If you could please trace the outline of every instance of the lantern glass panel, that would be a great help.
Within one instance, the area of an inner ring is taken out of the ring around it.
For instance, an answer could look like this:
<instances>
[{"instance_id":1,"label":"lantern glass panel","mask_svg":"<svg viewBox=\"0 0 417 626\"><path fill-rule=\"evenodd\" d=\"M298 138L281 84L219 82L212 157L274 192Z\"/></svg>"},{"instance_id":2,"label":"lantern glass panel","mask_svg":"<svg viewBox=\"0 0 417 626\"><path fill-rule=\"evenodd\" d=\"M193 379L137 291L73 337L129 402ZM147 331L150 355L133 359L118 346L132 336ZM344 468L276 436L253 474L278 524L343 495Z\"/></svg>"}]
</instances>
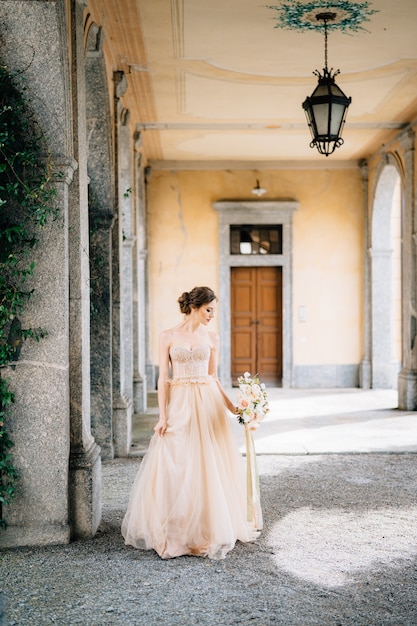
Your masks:
<instances>
[{"instance_id":1,"label":"lantern glass panel","mask_svg":"<svg viewBox=\"0 0 417 626\"><path fill-rule=\"evenodd\" d=\"M331 136L338 136L339 132L343 119L345 108L345 104L333 103L332 108L332 114L330 132Z\"/></svg>"},{"instance_id":2,"label":"lantern glass panel","mask_svg":"<svg viewBox=\"0 0 417 626\"><path fill-rule=\"evenodd\" d=\"M313 108L313 114L317 130L317 134L320 136L323 135L327 135L328 131L328 125L329 107L328 103L322 103L313 105L312 110Z\"/></svg>"}]
</instances>

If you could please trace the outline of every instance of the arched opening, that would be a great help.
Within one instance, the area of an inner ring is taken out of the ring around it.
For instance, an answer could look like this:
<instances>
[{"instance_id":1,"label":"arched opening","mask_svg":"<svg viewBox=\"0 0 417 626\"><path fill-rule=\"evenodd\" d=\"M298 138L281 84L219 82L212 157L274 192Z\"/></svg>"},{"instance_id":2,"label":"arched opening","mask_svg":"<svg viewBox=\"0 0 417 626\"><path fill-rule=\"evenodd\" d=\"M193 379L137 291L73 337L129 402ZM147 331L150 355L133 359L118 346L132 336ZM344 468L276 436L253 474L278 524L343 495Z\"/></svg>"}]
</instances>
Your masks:
<instances>
[{"instance_id":1,"label":"arched opening","mask_svg":"<svg viewBox=\"0 0 417 626\"><path fill-rule=\"evenodd\" d=\"M370 258L371 268L371 382L372 388L397 388L397 378L401 363L401 247L402 241L401 222L401 178L395 162L391 157L380 173L376 186L372 210L372 222Z\"/></svg>"}]
</instances>

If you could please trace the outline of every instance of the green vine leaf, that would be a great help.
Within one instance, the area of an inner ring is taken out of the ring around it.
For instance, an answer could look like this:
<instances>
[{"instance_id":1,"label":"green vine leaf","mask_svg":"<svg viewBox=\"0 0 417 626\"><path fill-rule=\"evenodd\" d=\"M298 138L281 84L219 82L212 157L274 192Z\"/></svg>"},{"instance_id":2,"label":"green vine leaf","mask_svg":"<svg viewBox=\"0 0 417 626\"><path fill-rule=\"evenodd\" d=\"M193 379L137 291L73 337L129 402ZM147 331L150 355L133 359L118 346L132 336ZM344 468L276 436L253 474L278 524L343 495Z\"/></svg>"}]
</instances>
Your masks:
<instances>
[{"instance_id":1,"label":"green vine leaf","mask_svg":"<svg viewBox=\"0 0 417 626\"><path fill-rule=\"evenodd\" d=\"M8 434L6 427L8 411L15 400L9 379L2 377L1 368L12 364L18 359L23 342L29 339L38 342L47 335L46 329L38 328L22 328L19 318L34 292L29 283L36 270L35 261L29 257L39 240L39 230L45 226L49 219L57 219L56 190L52 185L52 169L50 161L44 157L48 153L46 140L24 96L25 91L23 74L12 73L5 66L0 64L0 528L7 528L3 515L3 507L10 504L15 496L18 473L13 463L13 443Z\"/></svg>"}]
</instances>

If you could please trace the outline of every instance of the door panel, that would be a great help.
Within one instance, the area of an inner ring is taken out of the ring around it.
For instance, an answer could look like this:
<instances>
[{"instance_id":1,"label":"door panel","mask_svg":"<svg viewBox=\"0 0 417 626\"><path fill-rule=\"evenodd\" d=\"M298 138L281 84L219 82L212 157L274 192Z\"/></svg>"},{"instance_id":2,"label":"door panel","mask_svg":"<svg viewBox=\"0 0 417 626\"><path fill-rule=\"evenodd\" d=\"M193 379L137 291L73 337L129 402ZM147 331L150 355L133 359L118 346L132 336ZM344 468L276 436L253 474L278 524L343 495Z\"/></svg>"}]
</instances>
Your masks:
<instances>
[{"instance_id":1,"label":"door panel","mask_svg":"<svg viewBox=\"0 0 417 626\"><path fill-rule=\"evenodd\" d=\"M258 352L258 371L266 382L281 382L282 376L282 269L275 267L257 268L257 300L259 304L257 311L257 317L260 323L257 327L257 338L260 348Z\"/></svg>"},{"instance_id":2,"label":"door panel","mask_svg":"<svg viewBox=\"0 0 417 626\"><path fill-rule=\"evenodd\" d=\"M272 267L232 268L231 272L232 360L232 380L235 385L237 377L248 371L253 374L258 373L263 381L267 383L277 385L281 384L282 374L282 268Z\"/></svg>"},{"instance_id":3,"label":"door panel","mask_svg":"<svg viewBox=\"0 0 417 626\"><path fill-rule=\"evenodd\" d=\"M232 323L234 330L232 333L232 351L235 370L241 373L246 371L250 371L253 361L256 347L252 329L252 320L253 316L252 312L256 295L252 286L253 281L251 268L240 268L240 272L234 288L232 290L231 297L232 301L231 306L233 312L232 317Z\"/></svg>"}]
</instances>

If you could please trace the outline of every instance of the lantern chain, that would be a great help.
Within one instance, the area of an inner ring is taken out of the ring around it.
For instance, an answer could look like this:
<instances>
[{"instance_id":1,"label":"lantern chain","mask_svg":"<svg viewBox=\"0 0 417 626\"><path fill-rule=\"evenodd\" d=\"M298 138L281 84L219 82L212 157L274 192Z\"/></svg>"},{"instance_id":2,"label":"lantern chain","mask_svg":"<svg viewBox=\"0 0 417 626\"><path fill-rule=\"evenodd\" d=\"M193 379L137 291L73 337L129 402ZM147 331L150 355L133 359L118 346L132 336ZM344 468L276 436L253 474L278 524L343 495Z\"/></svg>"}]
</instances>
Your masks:
<instances>
[{"instance_id":1,"label":"lantern chain","mask_svg":"<svg viewBox=\"0 0 417 626\"><path fill-rule=\"evenodd\" d=\"M327 21L325 18L324 22L325 36L325 70L327 73L328 69L328 36Z\"/></svg>"}]
</instances>

